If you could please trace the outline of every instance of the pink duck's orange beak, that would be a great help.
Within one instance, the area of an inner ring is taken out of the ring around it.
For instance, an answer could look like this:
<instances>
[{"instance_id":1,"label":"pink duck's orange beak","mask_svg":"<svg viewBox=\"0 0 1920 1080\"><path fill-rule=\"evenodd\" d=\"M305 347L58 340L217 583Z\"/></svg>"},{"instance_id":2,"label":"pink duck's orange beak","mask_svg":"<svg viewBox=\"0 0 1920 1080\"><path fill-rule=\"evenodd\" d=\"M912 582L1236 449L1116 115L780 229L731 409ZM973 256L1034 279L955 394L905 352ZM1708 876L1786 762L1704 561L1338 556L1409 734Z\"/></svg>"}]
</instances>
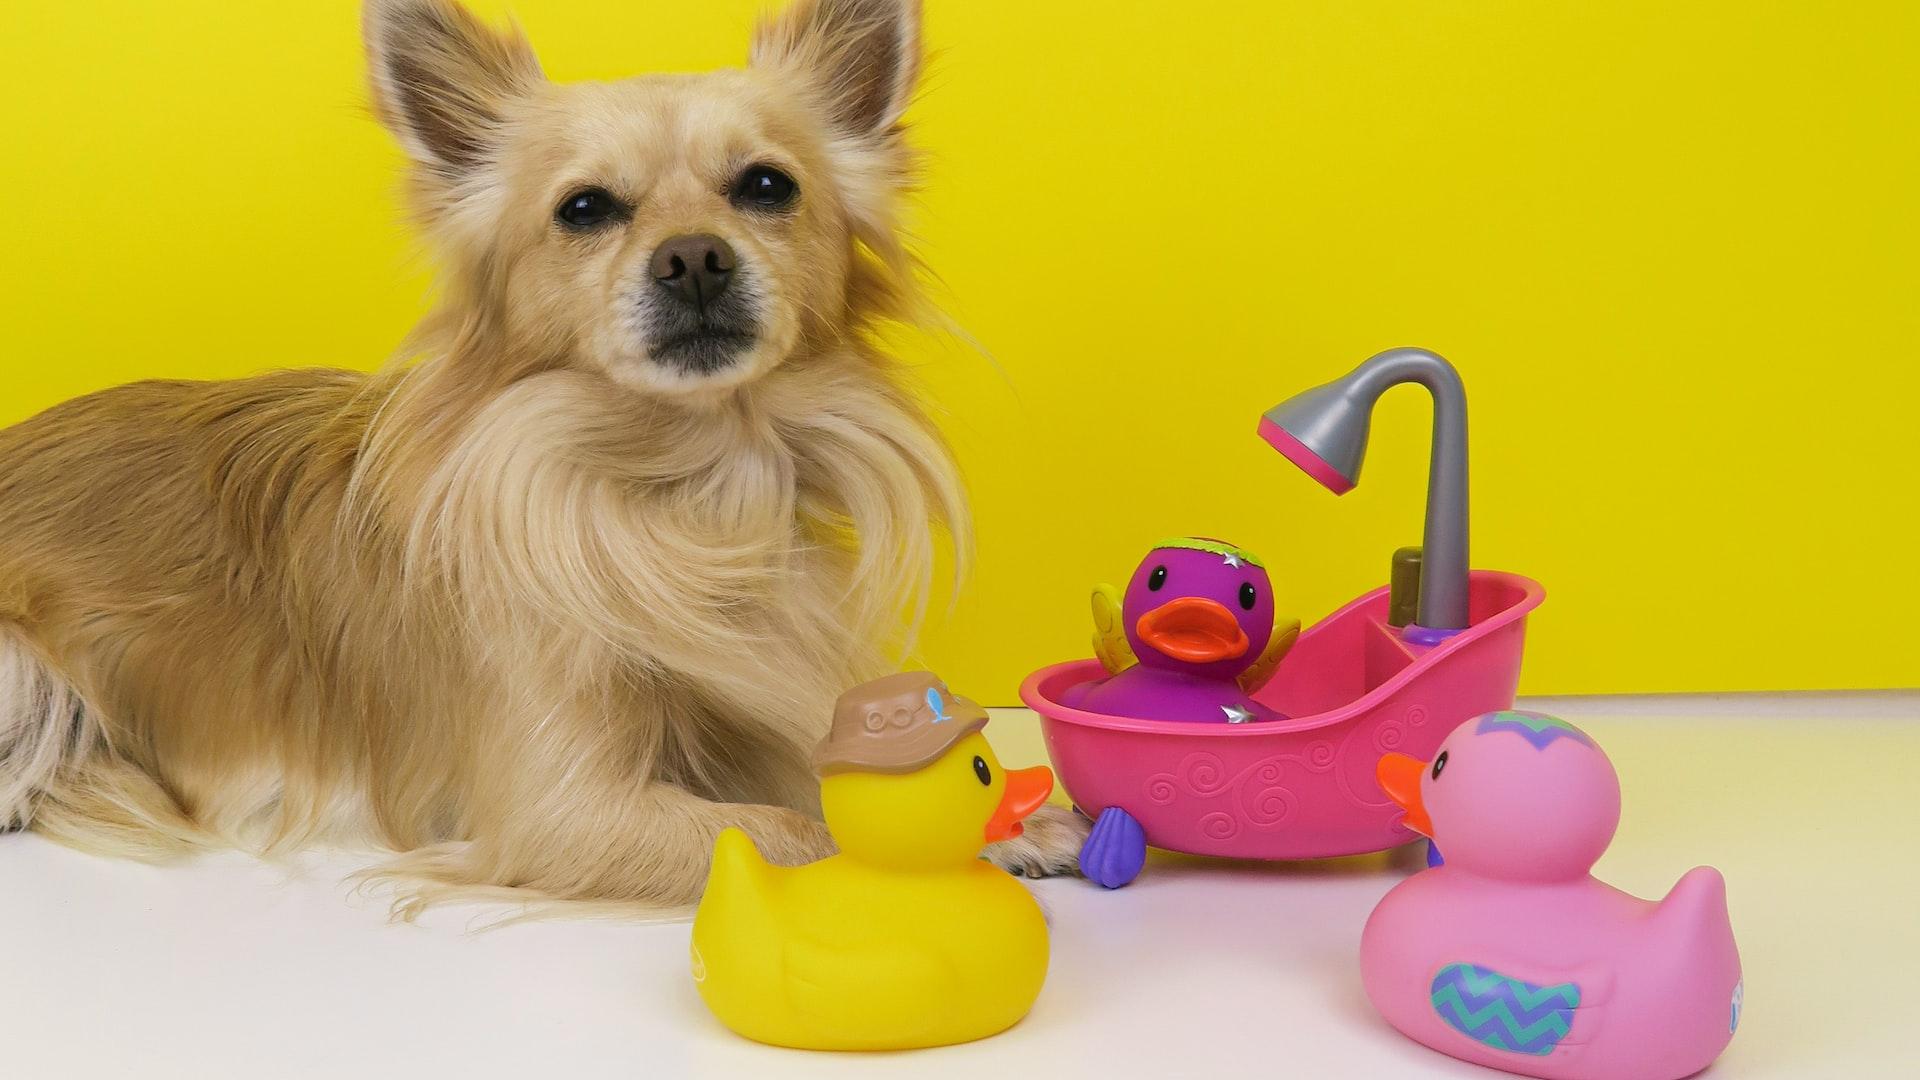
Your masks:
<instances>
[{"instance_id":1,"label":"pink duck's orange beak","mask_svg":"<svg viewBox=\"0 0 1920 1080\"><path fill-rule=\"evenodd\" d=\"M1017 838L1023 831L1022 820L1040 807L1050 795L1054 781L1052 772L1045 765L1030 768L1006 771L1005 788L1001 798L985 828L985 837L988 842L997 842Z\"/></svg>"},{"instance_id":2,"label":"pink duck's orange beak","mask_svg":"<svg viewBox=\"0 0 1920 1080\"><path fill-rule=\"evenodd\" d=\"M1427 769L1427 764L1406 754L1386 753L1377 764L1377 778L1382 789L1405 813L1404 823L1410 830L1432 839L1433 827L1424 805L1421 794L1421 779Z\"/></svg>"},{"instance_id":3,"label":"pink duck's orange beak","mask_svg":"<svg viewBox=\"0 0 1920 1080\"><path fill-rule=\"evenodd\" d=\"M1247 652L1251 643L1235 617L1223 604L1201 597L1179 597L1145 613L1137 620L1136 629L1141 641L1168 657L1190 663L1205 663L1238 658Z\"/></svg>"}]
</instances>

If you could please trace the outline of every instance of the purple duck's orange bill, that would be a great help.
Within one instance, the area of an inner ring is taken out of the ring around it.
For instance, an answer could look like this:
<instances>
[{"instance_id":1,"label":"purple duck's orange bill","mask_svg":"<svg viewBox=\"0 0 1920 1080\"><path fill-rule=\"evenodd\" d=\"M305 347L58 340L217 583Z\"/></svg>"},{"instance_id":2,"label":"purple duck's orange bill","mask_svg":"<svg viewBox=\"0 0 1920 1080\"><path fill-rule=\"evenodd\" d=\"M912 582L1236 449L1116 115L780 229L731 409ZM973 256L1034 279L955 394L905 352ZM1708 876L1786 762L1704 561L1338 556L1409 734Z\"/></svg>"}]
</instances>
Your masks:
<instances>
[{"instance_id":1,"label":"purple duck's orange bill","mask_svg":"<svg viewBox=\"0 0 1920 1080\"><path fill-rule=\"evenodd\" d=\"M1190 663L1205 663L1238 658L1247 652L1251 642L1234 615L1222 604L1202 597L1180 597L1142 614L1135 628L1142 642L1168 657Z\"/></svg>"}]
</instances>

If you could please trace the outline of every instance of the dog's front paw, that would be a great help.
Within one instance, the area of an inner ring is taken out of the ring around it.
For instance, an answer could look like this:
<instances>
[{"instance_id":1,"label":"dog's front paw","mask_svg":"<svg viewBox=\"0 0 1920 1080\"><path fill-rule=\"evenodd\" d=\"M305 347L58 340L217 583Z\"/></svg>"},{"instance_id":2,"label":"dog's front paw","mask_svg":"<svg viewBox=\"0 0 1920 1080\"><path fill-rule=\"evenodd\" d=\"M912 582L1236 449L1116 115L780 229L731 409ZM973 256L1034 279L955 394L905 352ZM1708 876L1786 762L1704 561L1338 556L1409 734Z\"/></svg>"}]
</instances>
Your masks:
<instances>
[{"instance_id":1,"label":"dog's front paw","mask_svg":"<svg viewBox=\"0 0 1920 1080\"><path fill-rule=\"evenodd\" d=\"M984 853L991 862L1019 876L1038 878L1079 873L1079 853L1092 825L1089 820L1072 809L1050 804L1042 807L1025 820L1023 832L1019 837L989 845Z\"/></svg>"}]
</instances>

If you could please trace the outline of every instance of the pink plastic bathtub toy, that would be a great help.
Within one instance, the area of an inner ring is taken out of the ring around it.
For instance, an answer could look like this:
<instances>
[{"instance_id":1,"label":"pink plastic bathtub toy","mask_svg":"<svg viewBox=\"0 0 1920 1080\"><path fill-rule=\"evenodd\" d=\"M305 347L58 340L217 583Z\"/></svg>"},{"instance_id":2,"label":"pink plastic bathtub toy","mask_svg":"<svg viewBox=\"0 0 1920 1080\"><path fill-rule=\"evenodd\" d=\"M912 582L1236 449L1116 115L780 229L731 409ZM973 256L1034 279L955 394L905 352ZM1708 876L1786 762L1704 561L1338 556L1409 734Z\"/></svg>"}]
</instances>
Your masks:
<instances>
[{"instance_id":1,"label":"pink plastic bathtub toy","mask_svg":"<svg viewBox=\"0 0 1920 1080\"><path fill-rule=\"evenodd\" d=\"M1210 856L1263 859L1305 859L1378 851L1414 839L1375 780L1376 764L1388 750L1429 756L1452 728L1472 715L1511 707L1520 671L1526 615L1544 599L1542 586L1526 577L1493 571L1474 571L1470 577L1469 627L1431 646L1409 644L1401 629L1388 625L1388 588L1369 593L1307 629L1255 699L1293 719L1246 725L1209 725L1121 718L1067 708L1058 699L1067 688L1107 674L1097 659L1057 664L1030 675L1020 690L1025 703L1039 713L1052 764L1075 805L1096 819L1095 834L1083 851L1082 866L1092 880L1114 888L1138 875L1147 846Z\"/></svg>"},{"instance_id":2,"label":"pink plastic bathtub toy","mask_svg":"<svg viewBox=\"0 0 1920 1080\"><path fill-rule=\"evenodd\" d=\"M1079 858L1084 874L1108 888L1123 886L1140 872L1148 845L1203 855L1267 859L1319 858L1383 850L1412 838L1375 782L1375 766L1386 751L1430 754L1444 735L1470 716L1511 707L1521 664L1526 615L1544 599L1539 583L1514 574L1468 570L1467 424L1464 385L1449 361L1424 349L1400 348L1378 353L1341 378L1295 395L1263 414L1259 437L1336 495L1352 489L1360 478L1373 406L1384 392L1403 383L1424 386L1433 398L1434 422L1423 545L1410 561L1396 554L1394 582L1411 594L1395 600L1386 587L1367 594L1305 631L1253 701L1290 719L1220 726L1131 719L1064 705L1069 690L1106 674L1096 659L1056 665L1030 675L1020 693L1038 714L1061 785L1095 824Z\"/></svg>"},{"instance_id":3,"label":"pink plastic bathtub toy","mask_svg":"<svg viewBox=\"0 0 1920 1080\"><path fill-rule=\"evenodd\" d=\"M1612 765L1591 737L1564 721L1538 713L1502 710L1469 721L1450 734L1431 761L1390 753L1379 764L1379 785L1401 804L1412 827L1437 839L1447 864L1417 874L1390 891L1370 916L1360 944L1364 990L1382 1015L1405 1035L1452 1057L1550 1080L1676 1080L1702 1070L1726 1048L1742 1017L1741 965L1728 917L1724 880L1709 866L1692 870L1658 903L1638 899L1592 878L1590 871L1613 837L1620 815L1620 788Z\"/></svg>"}]
</instances>

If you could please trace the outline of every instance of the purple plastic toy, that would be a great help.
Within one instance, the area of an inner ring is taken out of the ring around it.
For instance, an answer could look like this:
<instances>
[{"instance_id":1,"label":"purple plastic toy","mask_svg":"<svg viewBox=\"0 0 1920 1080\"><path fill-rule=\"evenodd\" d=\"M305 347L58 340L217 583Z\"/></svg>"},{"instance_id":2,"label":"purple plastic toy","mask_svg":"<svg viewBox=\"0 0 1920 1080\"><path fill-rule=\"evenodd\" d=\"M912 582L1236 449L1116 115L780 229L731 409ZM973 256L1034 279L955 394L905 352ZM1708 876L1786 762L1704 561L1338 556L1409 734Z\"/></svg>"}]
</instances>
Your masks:
<instances>
[{"instance_id":1,"label":"purple plastic toy","mask_svg":"<svg viewBox=\"0 0 1920 1080\"><path fill-rule=\"evenodd\" d=\"M1097 586L1092 597L1095 651L1111 676L1068 689L1064 703L1084 710L1141 719L1188 722L1243 723L1284 719L1284 715L1248 696L1265 684L1300 632L1297 620L1276 617L1272 585L1261 561L1250 552L1222 541L1181 537L1158 544L1135 571L1123 598L1110 586Z\"/></svg>"}]
</instances>

